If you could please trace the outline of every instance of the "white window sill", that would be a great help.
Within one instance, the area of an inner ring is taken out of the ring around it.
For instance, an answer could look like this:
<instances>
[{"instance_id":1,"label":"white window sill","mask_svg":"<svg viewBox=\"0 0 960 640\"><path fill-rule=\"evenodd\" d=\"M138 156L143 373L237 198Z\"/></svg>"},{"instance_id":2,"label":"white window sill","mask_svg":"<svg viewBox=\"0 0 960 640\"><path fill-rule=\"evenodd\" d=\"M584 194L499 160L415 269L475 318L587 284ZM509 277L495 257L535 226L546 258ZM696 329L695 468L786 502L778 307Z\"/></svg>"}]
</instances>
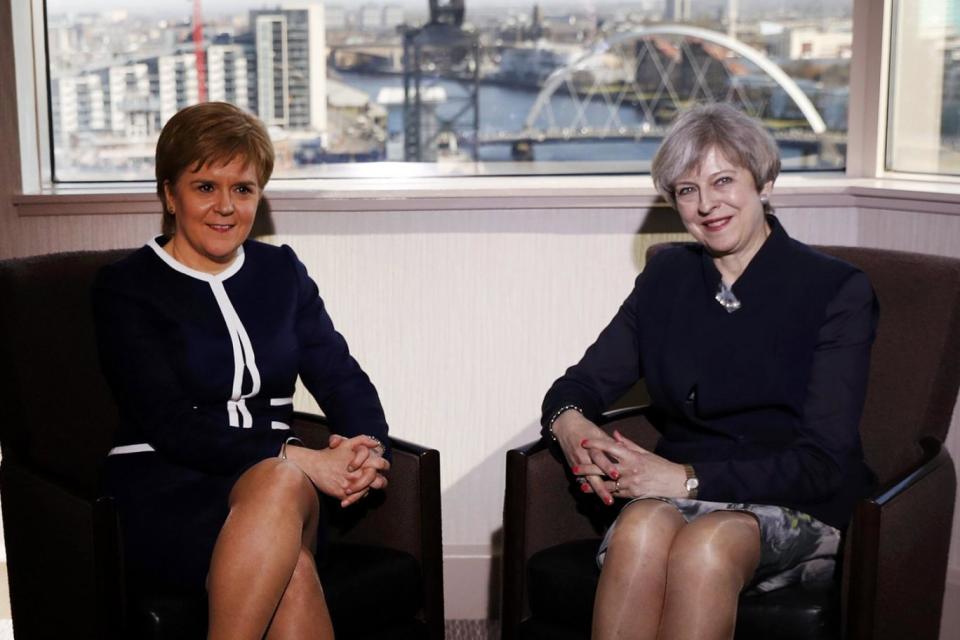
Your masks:
<instances>
[{"instance_id":1,"label":"white window sill","mask_svg":"<svg viewBox=\"0 0 960 640\"><path fill-rule=\"evenodd\" d=\"M349 211L394 211L604 209L665 207L656 193L649 176L552 176L281 180L269 184L265 194L272 212ZM960 215L960 182L914 180L901 178L851 179L840 173L783 174L778 180L773 199L774 206L823 208L852 207L915 210L921 201L925 212ZM160 210L152 182L104 183L61 186L34 193L14 195L13 203L19 216L158 214Z\"/></svg>"}]
</instances>

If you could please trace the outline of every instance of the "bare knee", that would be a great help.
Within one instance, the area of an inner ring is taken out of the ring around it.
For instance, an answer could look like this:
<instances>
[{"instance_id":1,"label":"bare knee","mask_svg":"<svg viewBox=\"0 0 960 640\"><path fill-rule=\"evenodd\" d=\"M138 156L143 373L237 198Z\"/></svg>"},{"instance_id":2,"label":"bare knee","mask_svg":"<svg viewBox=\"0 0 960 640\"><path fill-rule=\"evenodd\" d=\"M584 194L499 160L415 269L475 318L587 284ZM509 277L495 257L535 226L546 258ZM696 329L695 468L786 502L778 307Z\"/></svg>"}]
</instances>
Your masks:
<instances>
[{"instance_id":1,"label":"bare knee","mask_svg":"<svg viewBox=\"0 0 960 640\"><path fill-rule=\"evenodd\" d=\"M319 501L315 488L303 472L294 464L276 458L272 458L259 462L242 474L232 489L229 500L231 509L243 504L257 504L268 508L285 510L294 509L302 513L305 518L319 511Z\"/></svg>"},{"instance_id":2,"label":"bare knee","mask_svg":"<svg viewBox=\"0 0 960 640\"><path fill-rule=\"evenodd\" d=\"M657 500L643 500L629 504L619 515L609 543L608 551L625 552L624 556L640 561L649 560L651 556L667 556L674 538L684 525L684 519L673 505Z\"/></svg>"},{"instance_id":3,"label":"bare knee","mask_svg":"<svg viewBox=\"0 0 960 640\"><path fill-rule=\"evenodd\" d=\"M668 575L684 581L713 582L735 585L741 588L749 582L758 564L760 555L760 539L759 526L755 518L749 514L732 512L715 512L699 518L682 529L675 538L669 554Z\"/></svg>"}]
</instances>

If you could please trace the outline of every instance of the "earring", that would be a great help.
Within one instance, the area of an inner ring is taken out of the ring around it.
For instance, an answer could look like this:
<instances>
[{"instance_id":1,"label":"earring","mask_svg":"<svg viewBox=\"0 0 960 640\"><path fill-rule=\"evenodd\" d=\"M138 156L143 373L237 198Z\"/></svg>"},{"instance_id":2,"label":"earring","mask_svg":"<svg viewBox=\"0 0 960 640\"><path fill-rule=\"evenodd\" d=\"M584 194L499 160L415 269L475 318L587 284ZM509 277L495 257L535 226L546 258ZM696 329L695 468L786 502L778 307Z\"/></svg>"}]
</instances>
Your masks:
<instances>
[{"instance_id":1,"label":"earring","mask_svg":"<svg viewBox=\"0 0 960 640\"><path fill-rule=\"evenodd\" d=\"M769 198L767 194L761 194L760 196L760 200L762 205L767 206L769 203Z\"/></svg>"}]
</instances>

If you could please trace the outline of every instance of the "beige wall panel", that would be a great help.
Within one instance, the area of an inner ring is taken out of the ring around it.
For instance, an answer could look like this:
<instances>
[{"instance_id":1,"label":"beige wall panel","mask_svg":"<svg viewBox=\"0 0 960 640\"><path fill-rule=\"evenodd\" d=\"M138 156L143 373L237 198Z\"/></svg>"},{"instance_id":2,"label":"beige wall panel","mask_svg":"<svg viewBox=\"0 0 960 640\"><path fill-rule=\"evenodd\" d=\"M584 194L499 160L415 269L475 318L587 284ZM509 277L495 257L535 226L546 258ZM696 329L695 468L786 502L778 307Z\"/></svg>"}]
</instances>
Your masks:
<instances>
[{"instance_id":1,"label":"beige wall panel","mask_svg":"<svg viewBox=\"0 0 960 640\"><path fill-rule=\"evenodd\" d=\"M881 247L947 256L960 257L960 206L955 214L941 214L896 210L862 209L859 218L859 243L863 246Z\"/></svg>"},{"instance_id":2,"label":"beige wall panel","mask_svg":"<svg viewBox=\"0 0 960 640\"><path fill-rule=\"evenodd\" d=\"M630 291L647 244L684 237L671 212L615 211L599 213L583 211L474 211L400 214L299 214L276 216L277 234L268 240L293 246L320 287L333 319L378 387L394 434L439 448L442 462L445 545L489 546L501 523L505 450L538 437L539 402L551 382L580 357ZM297 397L299 406L313 406L302 390ZM655 232L636 234L640 227L655 227Z\"/></svg>"},{"instance_id":3,"label":"beige wall panel","mask_svg":"<svg viewBox=\"0 0 960 640\"><path fill-rule=\"evenodd\" d=\"M783 208L777 210L777 215L784 227L791 236L808 244L854 246L858 244L858 214L854 207L836 208L793 208L789 209Z\"/></svg>"},{"instance_id":4,"label":"beige wall panel","mask_svg":"<svg viewBox=\"0 0 960 640\"><path fill-rule=\"evenodd\" d=\"M0 216L0 258L18 257L64 251L122 248L140 246L160 231L160 213L153 215L136 215L46 216L18 217L14 206L9 216Z\"/></svg>"}]
</instances>

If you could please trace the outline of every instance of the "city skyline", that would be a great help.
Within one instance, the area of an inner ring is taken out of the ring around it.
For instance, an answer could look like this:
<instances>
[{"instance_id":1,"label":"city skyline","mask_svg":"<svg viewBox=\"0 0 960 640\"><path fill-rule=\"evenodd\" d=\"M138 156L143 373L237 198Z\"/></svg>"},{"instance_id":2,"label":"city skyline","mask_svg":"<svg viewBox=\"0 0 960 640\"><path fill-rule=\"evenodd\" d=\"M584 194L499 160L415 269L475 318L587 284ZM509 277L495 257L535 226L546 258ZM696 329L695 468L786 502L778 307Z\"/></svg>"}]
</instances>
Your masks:
<instances>
[{"instance_id":1,"label":"city skyline","mask_svg":"<svg viewBox=\"0 0 960 640\"><path fill-rule=\"evenodd\" d=\"M203 10L229 12L244 11L252 9L269 9L286 4L302 4L310 0L278 0L274 1L264 0L203 0ZM46 0L48 8L54 11L73 11L78 12L126 9L134 9L132 0L98 0L95 7L91 7L91 0ZM622 0L585 0L581 2L574 0L537 0L529 2L513 2L487 3L501 6L520 5L534 5L563 7L623 4ZM366 0L360 4L385 5L400 5L407 9L428 11L428 0ZM345 6L351 4L348 0L330 2L321 0L321 4ZM182 0L185 10L192 11L192 0ZM467 0L467 11L478 7L479 3L472 4ZM168 7L163 10L168 12L173 7ZM134 7L139 10L144 7Z\"/></svg>"},{"instance_id":2,"label":"city skyline","mask_svg":"<svg viewBox=\"0 0 960 640\"><path fill-rule=\"evenodd\" d=\"M665 0L644 0L628 2L624 0L497 0L486 2L466 0L466 18L508 8L525 12L537 5L546 10L575 9L588 12L602 8L609 9L636 7L642 10L652 10L664 5ZM90 0L45 0L49 13L93 13L116 10L127 10L140 15L167 15L175 13L192 14L192 0L180 0L183 8L168 6L161 9L148 9L132 0L98 0L95 7ZM738 0L738 12L742 17L758 11L771 11L803 13L811 16L849 13L853 0L832 1L828 0ZM310 0L203 0L204 14L231 14L256 9L273 9L285 4L302 4ZM347 0L321 1L323 5L357 10L361 5L398 5L409 11L426 14L428 10L428 0L366 0L358 3ZM696 13L707 11L712 13L726 5L729 0L698 0L691 8Z\"/></svg>"},{"instance_id":3,"label":"city skyline","mask_svg":"<svg viewBox=\"0 0 960 640\"><path fill-rule=\"evenodd\" d=\"M534 159L586 162L615 157L643 163L650 150L637 140L655 137L684 105L701 100L730 100L779 129L778 138L793 146L792 158L819 158L805 134L789 133L807 127L835 132L833 147L844 138L847 97L842 84L850 48L849 21L842 17L811 25L806 16L776 14L785 2L767 0L772 13L737 19L742 36L763 54L734 54L722 13L692 15L685 4L676 21L704 25L704 18L719 21L713 35L695 37L669 30L642 44L622 40L631 28L664 23L666 7L661 0L578 2L550 0L509 3L510 12L494 12L488 3L473 14L472 26L482 46L474 58L455 58L442 81L431 79L433 59L422 70L426 97L414 101L404 89L404 44L395 25L421 23L429 3L398 0L376 2L232 0L229 13L219 14L220 0L204 0L206 76L201 75L191 36L192 2L179 0L175 15L138 12L128 0L112 0L78 17L56 12L69 6L88 6L78 0L48 0L52 123L57 176L71 170L76 177L122 170L138 175L150 167L150 142L172 113L205 97L230 101L260 116L276 133L282 171L307 165L378 160L520 160ZM785 61L819 57L835 70L827 87L816 84L810 70L795 64L799 76L790 96L761 69L765 55ZM279 15L290 8L322 5L308 32L295 33L300 18ZM696 1L696 10L726 7L726 0ZM406 147L410 135L427 149L422 158ZM548 84L555 71L570 74L566 85ZM409 105L416 103L420 127L413 133ZM520 143L532 136L541 136L535 153ZM465 109L479 114L477 121L454 116ZM567 72L581 58L593 56L587 66ZM458 82L476 73L475 88ZM597 47L597 41L610 38L611 48ZM408 10L422 4L422 14Z\"/></svg>"}]
</instances>

